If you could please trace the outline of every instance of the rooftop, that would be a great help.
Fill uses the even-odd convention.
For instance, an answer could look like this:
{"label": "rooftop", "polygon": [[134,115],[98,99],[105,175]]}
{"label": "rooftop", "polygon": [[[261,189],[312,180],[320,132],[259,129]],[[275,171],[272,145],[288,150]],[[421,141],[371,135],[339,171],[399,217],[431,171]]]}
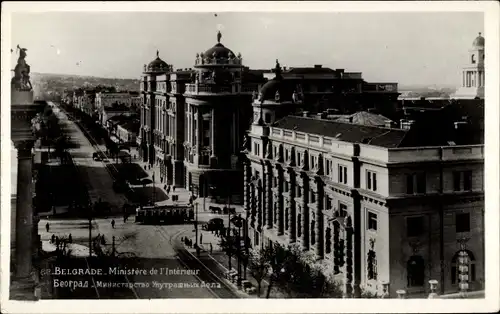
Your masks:
{"label": "rooftop", "polygon": [[388,148],[393,148],[402,147],[406,134],[410,131],[399,129],[392,129],[339,122],[335,120],[328,120],[296,116],[288,116],[274,123],[274,127],[312,134],[320,135],[335,138],[341,141],[366,144]]}
{"label": "rooftop", "polygon": [[341,122],[353,123],[354,124],[370,126],[384,126],[388,122],[393,122],[388,118],[382,115],[369,112],[365,111],[360,111],[362,112],[357,112],[353,114],[349,115],[342,116],[336,119],[336,121]]}

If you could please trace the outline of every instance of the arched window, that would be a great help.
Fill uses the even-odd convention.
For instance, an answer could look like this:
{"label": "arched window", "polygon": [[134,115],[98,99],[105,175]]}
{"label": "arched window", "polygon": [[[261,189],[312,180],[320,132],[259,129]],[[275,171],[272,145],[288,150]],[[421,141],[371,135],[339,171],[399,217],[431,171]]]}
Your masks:
{"label": "arched window", "polygon": [[289,209],[288,206],[290,205],[286,205],[285,210],[285,215],[284,220],[285,226],[284,228],[287,232],[289,228],[289,221],[288,217],[289,213]]}
{"label": "arched window", "polygon": [[421,256],[415,255],[411,256],[407,263],[407,287],[418,287],[424,285],[425,275],[425,267],[424,260]]}
{"label": "arched window", "polygon": [[[459,266],[458,259],[460,251],[459,251],[457,252],[456,252],[452,259],[451,264],[451,283],[454,284],[458,284],[459,282]],[[469,275],[468,273],[469,282],[474,282],[476,279],[476,263],[474,255],[471,251],[467,250],[465,250],[469,258]]]}
{"label": "arched window", "polygon": [[297,236],[300,237],[302,236],[302,224],[301,217],[302,219],[300,212],[297,216]]}
{"label": "arched window", "polygon": [[331,243],[332,245],[331,239],[332,235],[331,228],[329,227],[327,227],[325,233],[325,254],[330,254],[331,252]]}
{"label": "arched window", "polygon": [[311,237],[311,245],[315,245],[316,241],[316,232],[315,228],[316,222],[313,217],[313,221],[312,219],[310,226],[311,224],[311,229],[310,233]]}
{"label": "arched window", "polygon": [[476,63],[475,54],[472,54],[471,57],[471,63],[474,64]]}

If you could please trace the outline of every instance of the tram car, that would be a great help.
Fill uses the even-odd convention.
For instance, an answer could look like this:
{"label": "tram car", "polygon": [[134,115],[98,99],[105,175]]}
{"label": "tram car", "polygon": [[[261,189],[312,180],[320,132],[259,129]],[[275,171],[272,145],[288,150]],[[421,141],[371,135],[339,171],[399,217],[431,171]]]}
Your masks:
{"label": "tram car", "polygon": [[189,204],[182,205],[176,204],[177,205],[147,206],[142,206],[136,209],[135,221],[136,223],[151,224],[182,224],[194,220],[194,214],[193,205]]}

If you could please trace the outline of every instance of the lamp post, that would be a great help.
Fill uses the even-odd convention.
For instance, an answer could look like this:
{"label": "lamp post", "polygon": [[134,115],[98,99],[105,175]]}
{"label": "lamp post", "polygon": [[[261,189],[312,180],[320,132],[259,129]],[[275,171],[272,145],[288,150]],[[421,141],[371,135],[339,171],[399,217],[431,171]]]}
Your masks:
{"label": "lamp post", "polygon": [[[194,203],[195,211],[195,220],[194,224],[195,230],[195,246],[197,249],[198,245],[198,203]],[[199,194],[198,186],[191,184],[192,197],[193,201],[194,202],[197,198]],[[195,193],[196,191],[196,195]]]}

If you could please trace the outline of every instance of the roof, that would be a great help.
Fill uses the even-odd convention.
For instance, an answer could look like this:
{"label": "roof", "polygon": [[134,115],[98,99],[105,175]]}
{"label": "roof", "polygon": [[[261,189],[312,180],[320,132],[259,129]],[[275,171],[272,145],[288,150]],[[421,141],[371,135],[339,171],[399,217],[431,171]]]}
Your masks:
{"label": "roof", "polygon": [[293,67],[284,71],[284,74],[329,74],[336,73],[334,69],[329,68],[319,67]]}
{"label": "roof", "polygon": [[157,51],[157,55],[156,59],[155,59],[148,64],[147,68],[147,72],[166,72],[170,69],[169,68],[168,64],[159,57],[159,51]]}
{"label": "roof", "polygon": [[120,122],[117,124],[121,127],[132,133],[138,133],[140,128],[140,123],[137,119],[133,119],[135,120],[132,120]]}
{"label": "roof", "polygon": [[388,122],[394,122],[383,115],[371,113],[366,111],[362,111],[349,115],[340,117],[335,121],[343,122],[347,122],[355,124],[371,126],[384,126]]}
{"label": "roof", "polygon": [[473,43],[473,47],[478,48],[484,48],[485,43],[485,39],[482,35],[481,37],[481,33],[479,33],[479,34],[475,39]]}
{"label": "roof", "polygon": [[391,129],[338,122],[339,121],[296,116],[288,116],[274,123],[273,127],[281,128],[295,131],[331,137],[343,141],[353,143],[360,143],[389,148],[396,148],[402,146],[403,141],[409,130]]}

